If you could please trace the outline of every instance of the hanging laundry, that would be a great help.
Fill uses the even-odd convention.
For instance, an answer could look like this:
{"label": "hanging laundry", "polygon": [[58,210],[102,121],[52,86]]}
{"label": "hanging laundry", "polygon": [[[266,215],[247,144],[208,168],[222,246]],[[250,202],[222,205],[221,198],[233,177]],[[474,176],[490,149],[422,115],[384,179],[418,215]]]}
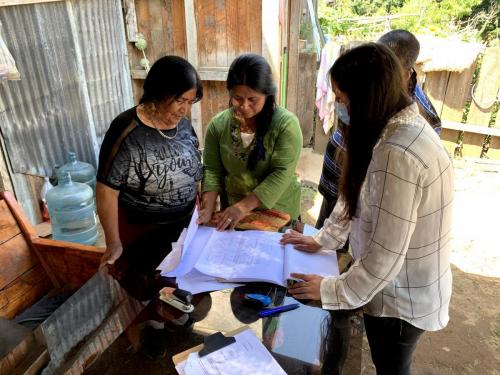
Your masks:
{"label": "hanging laundry", "polygon": [[328,41],[322,49],[320,65],[318,72],[316,86],[317,89],[316,94],[316,106],[318,110],[318,114],[323,124],[323,129],[326,135],[328,133],[334,122],[334,94],[331,87],[330,78],[328,73],[331,67],[340,54],[341,49],[341,45],[332,41]]}

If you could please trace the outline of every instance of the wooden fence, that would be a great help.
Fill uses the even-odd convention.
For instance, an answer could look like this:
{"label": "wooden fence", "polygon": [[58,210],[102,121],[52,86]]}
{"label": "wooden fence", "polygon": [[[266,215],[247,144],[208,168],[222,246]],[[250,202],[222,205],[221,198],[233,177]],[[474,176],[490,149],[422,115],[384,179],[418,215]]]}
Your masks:
{"label": "wooden fence", "polygon": [[[500,160],[500,116],[496,116],[495,122],[491,125],[493,118],[498,107],[498,101],[500,94],[500,48],[488,47],[484,51],[477,80],[472,84],[478,61],[461,73],[444,71],[425,73],[419,73],[419,78],[422,82],[424,90],[430,98],[443,122],[443,128],[441,138],[451,155],[467,157],[486,157],[491,159]],[[462,123],[468,102],[471,107],[466,117],[466,123]]]}

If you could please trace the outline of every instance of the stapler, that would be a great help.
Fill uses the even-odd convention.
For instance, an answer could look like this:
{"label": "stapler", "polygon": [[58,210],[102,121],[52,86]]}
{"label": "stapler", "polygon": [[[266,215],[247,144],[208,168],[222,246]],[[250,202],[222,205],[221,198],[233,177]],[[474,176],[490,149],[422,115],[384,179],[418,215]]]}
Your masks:
{"label": "stapler", "polygon": [[185,290],[167,287],[160,289],[159,299],[181,311],[185,313],[190,313],[194,310],[194,306],[191,303],[193,297],[191,293]]}

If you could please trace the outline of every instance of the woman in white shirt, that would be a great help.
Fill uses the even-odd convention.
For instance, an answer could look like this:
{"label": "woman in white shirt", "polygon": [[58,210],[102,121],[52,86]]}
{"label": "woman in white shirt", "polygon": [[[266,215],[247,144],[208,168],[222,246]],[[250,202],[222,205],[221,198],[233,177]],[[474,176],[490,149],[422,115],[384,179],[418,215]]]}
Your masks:
{"label": "woman in white shirt", "polygon": [[313,252],[323,248],[335,250],[341,248],[348,235],[356,262],[348,271],[338,277],[324,278],[317,275],[294,274],[303,281],[288,290],[295,298],[321,300],[323,308],[331,310],[354,309],[363,306],[365,326],[377,374],[409,374],[412,356],[421,332],[443,329],[449,320],[448,312],[451,293],[452,277],[449,263],[453,193],[453,170],[450,158],[433,129],[419,114],[417,106],[407,95],[399,61],[387,47],[373,42],[351,49],[337,60],[330,72],[338,110],[347,114],[346,154],[340,183],[340,198],[332,213],[316,237],[310,237],[294,232],[284,235],[281,242],[292,244],[298,249]]}

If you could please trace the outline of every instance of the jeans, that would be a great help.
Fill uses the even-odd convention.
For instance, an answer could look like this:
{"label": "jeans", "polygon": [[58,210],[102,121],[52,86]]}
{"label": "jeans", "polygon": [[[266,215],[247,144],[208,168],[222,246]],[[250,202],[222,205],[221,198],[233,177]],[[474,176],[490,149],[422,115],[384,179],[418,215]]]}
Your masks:
{"label": "jeans", "polygon": [[407,322],[400,319],[387,317],[376,317],[365,314],[364,317],[365,328],[371,352],[372,359],[377,371],[377,375],[409,375],[411,372],[411,367],[412,357],[419,339],[423,331]]}

